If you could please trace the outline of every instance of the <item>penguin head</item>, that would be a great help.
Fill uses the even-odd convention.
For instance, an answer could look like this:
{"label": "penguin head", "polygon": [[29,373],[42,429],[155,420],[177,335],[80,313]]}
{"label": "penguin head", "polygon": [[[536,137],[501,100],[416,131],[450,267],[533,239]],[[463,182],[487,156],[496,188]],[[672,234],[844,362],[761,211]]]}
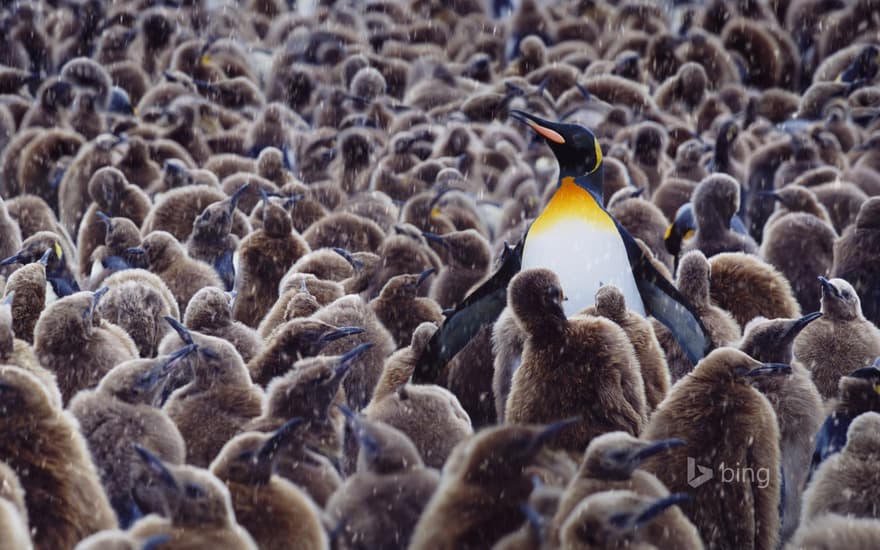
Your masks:
{"label": "penguin head", "polygon": [[624,296],[622,292],[616,285],[606,284],[600,287],[595,296],[596,302],[596,312],[601,316],[611,320],[616,323],[621,322],[627,317],[627,309]]}
{"label": "penguin head", "polygon": [[120,252],[133,247],[138,247],[141,242],[140,232],[136,225],[129,218],[121,217],[109,218],[109,225],[107,225],[104,244],[110,248],[113,252]]}
{"label": "penguin head", "polygon": [[561,540],[564,547],[603,548],[630,546],[640,546],[637,541],[637,532],[670,507],[687,502],[688,498],[687,494],[674,494],[663,497],[645,496],[629,490],[613,490],[593,494],[581,501],[572,511],[560,529]]}
{"label": "penguin head", "polygon": [[795,338],[813,321],[822,316],[822,312],[814,312],[796,319],[766,319],[762,317],[757,317],[748,323],[743,332],[743,337],[738,347],[742,351],[760,361],[769,362],[790,363],[793,357],[793,346]]}
{"label": "penguin head", "polygon": [[567,319],[563,308],[564,295],[560,280],[552,270],[542,269],[527,269],[519,272],[510,282],[508,288],[508,303],[517,319],[528,333],[539,332],[553,328],[558,329],[566,323]]}
{"label": "penguin head", "polygon": [[119,364],[104,375],[98,385],[97,392],[114,397],[126,403],[152,405],[157,403],[172,366],[168,356],[159,356],[154,358],[134,359]]}
{"label": "penguin head", "polygon": [[53,400],[44,385],[32,374],[21,368],[13,366],[1,366],[0,371],[0,425],[4,430],[15,429],[15,425],[24,424],[32,426],[34,422],[54,416],[58,412]]}
{"label": "penguin head", "polygon": [[822,208],[815,194],[808,189],[799,185],[788,185],[780,189],[766,192],[766,195],[773,199],[783,208],[792,212],[804,212],[816,214]]}
{"label": "penguin head", "polygon": [[343,405],[337,406],[346,417],[359,444],[357,472],[367,472],[379,475],[401,472],[422,466],[423,462],[418,450],[408,436],[394,427],[379,421],[372,421],[352,411]]}
{"label": "penguin head", "polygon": [[858,411],[867,410],[880,410],[880,361],[875,359],[874,364],[860,368],[840,378],[838,385],[840,401],[848,407]]}
{"label": "penguin head", "polygon": [[603,157],[601,147],[597,138],[591,131],[579,125],[563,123],[555,123],[518,110],[510,110],[511,116],[527,125],[543,138],[553,152],[559,164],[560,170],[559,174],[560,180],[571,177],[583,185],[586,184],[592,193],[599,192],[599,202],[601,203],[603,168]]}
{"label": "penguin head", "polygon": [[726,174],[714,173],[703,179],[693,191],[692,201],[698,229],[708,230],[718,227],[729,229],[731,217],[738,211],[740,203],[740,186],[736,179]]}
{"label": "penguin head", "polygon": [[678,439],[672,439],[657,441],[648,441],[639,439],[625,432],[618,431],[603,434],[593,439],[589,444],[584,455],[582,470],[590,478],[614,480],[625,480],[629,479],[633,471],[649,458],[669,449],[684,445],[684,442]]}
{"label": "penguin head", "polygon": [[750,385],[761,376],[787,375],[792,371],[790,365],[779,363],[764,363],[753,358],[741,351],[730,347],[721,347],[712,351],[698,363],[691,375],[700,380],[708,382],[716,387],[725,387],[729,384]]}
{"label": "penguin head", "polygon": [[437,271],[433,268],[430,268],[419,274],[405,274],[397,275],[389,279],[380,292],[380,299],[386,300],[403,299],[413,299],[417,297],[420,288],[427,279]]}
{"label": "penguin head", "polygon": [[177,261],[185,255],[185,251],[175,237],[166,231],[153,231],[144,238],[140,247],[143,251],[145,259],[151,270],[156,271],[163,271],[169,268]]}
{"label": "penguin head", "polygon": [[103,167],[96,171],[92,176],[88,184],[88,192],[99,208],[107,212],[117,212],[121,204],[125,198],[125,193],[128,183],[123,173],[115,167]]}
{"label": "penguin head", "polygon": [[231,301],[228,293],[216,287],[205,287],[196,292],[188,302],[184,317],[184,325],[198,331],[204,328],[218,328],[228,326],[232,321]]}
{"label": "penguin head", "polygon": [[238,435],[226,443],[210,466],[211,472],[223,481],[230,481],[250,485],[265,485],[270,481],[276,458],[282,455],[281,451],[293,440],[301,436],[304,418],[295,417],[286,422],[271,434],[249,432]]}
{"label": "penguin head", "polygon": [[876,197],[871,197],[862,204],[857,215],[855,223],[857,229],[872,230],[880,229],[880,198]]}
{"label": "penguin head", "polygon": [[62,350],[68,349],[71,344],[83,344],[89,341],[95,326],[95,318],[93,294],[89,292],[78,292],[62,298],[51,304],[42,312],[35,329],[35,341],[42,338],[38,335],[42,335],[46,340],[44,345],[50,348],[56,347]]}
{"label": "penguin head", "polygon": [[155,485],[161,494],[171,520],[176,527],[211,528],[228,528],[230,520],[234,515],[228,490],[215,476],[206,470],[189,465],[173,465],[164,462],[154,454],[136,443],[134,448],[150,474],[156,481]]}
{"label": "penguin head", "polygon": [[174,330],[185,346],[193,345],[194,349],[185,365],[189,371],[193,384],[198,387],[209,387],[219,384],[225,384],[235,386],[249,385],[251,381],[248,371],[240,355],[232,344],[226,340],[190,330],[172,317],[166,315],[165,320]]}
{"label": "penguin head", "polygon": [[194,219],[192,232],[193,238],[200,239],[220,241],[229,235],[232,228],[234,207],[230,209],[229,200],[223,200],[211,204],[205,207],[199,215]]}
{"label": "penguin head", "polygon": [[878,454],[880,454],[880,438],[877,437],[880,432],[880,415],[876,412],[870,411],[857,416],[850,425],[847,431],[847,440],[843,452],[854,455],[869,461],[873,462]]}
{"label": "penguin head", "polygon": [[818,277],[822,292],[820,301],[822,314],[831,321],[848,321],[863,318],[859,296],[848,281],[837,278],[829,280],[822,276]]}
{"label": "penguin head", "polygon": [[664,244],[668,252],[674,256],[678,256],[682,246],[683,242],[692,237],[696,229],[696,219],[693,212],[693,205],[690,201],[681,205],[676,212],[674,220],[668,227],[664,235]]}
{"label": "penguin head", "polygon": [[703,253],[698,250],[693,250],[684,255],[680,261],[675,285],[694,307],[704,307],[710,303],[710,284],[711,266]]}
{"label": "penguin head", "polygon": [[[275,330],[277,345],[282,352],[293,358],[304,358],[316,356],[330,343],[348,336],[365,332],[361,327],[337,327],[315,319],[301,318],[294,318]],[[311,296],[306,293],[299,293],[295,296]]]}

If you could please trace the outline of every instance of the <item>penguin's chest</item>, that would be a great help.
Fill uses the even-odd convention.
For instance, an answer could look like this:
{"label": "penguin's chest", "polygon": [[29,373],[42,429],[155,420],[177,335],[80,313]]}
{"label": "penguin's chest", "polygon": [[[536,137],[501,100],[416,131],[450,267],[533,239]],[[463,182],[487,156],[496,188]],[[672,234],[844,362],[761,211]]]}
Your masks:
{"label": "penguin's chest", "polygon": [[564,181],[545,209],[532,225],[524,243],[522,269],[544,267],[555,272],[561,281],[564,294],[568,299],[564,304],[565,314],[570,316],[595,303],[595,294],[602,284],[613,284],[623,291],[628,307],[644,316],[644,309],[626,251],[624,243],[613,220],[595,201],[589,193],[572,182]]}

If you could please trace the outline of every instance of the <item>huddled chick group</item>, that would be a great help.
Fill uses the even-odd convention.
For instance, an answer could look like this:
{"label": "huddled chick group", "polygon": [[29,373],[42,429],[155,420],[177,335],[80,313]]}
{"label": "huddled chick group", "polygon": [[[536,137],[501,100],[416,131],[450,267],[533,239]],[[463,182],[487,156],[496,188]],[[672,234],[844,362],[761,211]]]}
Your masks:
{"label": "huddled chick group", "polygon": [[[371,0],[367,2],[66,0],[6,2],[0,17],[0,549],[106,549],[823,548],[880,548],[880,187],[880,4],[874,0],[710,0],[703,2],[480,0]],[[585,126],[598,136],[604,156],[604,206],[633,236],[698,315],[716,349],[694,365],[664,325],[628,309],[623,293],[611,284],[598,289],[593,307],[566,316],[566,290],[550,269],[521,270],[506,288],[507,307],[429,381],[418,366],[437,328],[508,255],[557,188],[556,159],[527,128],[507,117],[511,108]]]}

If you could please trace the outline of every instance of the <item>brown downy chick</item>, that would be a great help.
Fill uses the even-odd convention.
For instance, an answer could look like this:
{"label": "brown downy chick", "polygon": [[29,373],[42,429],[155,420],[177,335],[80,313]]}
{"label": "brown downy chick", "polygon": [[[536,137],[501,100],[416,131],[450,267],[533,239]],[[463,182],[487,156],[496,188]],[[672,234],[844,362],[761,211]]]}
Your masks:
{"label": "brown downy chick", "polygon": [[0,539],[13,548],[24,550],[32,550],[33,546],[28,523],[28,512],[26,506],[24,492],[16,473],[6,464],[0,461]]}
{"label": "brown downy chick", "polygon": [[739,210],[740,196],[740,184],[732,177],[722,174],[714,174],[701,181],[695,190],[692,199],[697,227],[694,236],[683,244],[682,252],[693,250],[701,250],[708,258],[723,252],[743,252],[751,254],[758,254],[758,246],[751,237],[738,234],[730,228],[730,219]]}
{"label": "brown downy chick", "polygon": [[110,134],[102,134],[95,139],[83,145],[79,150],[70,165],[64,173],[58,188],[58,210],[61,223],[70,235],[78,235],[79,226],[91,202],[91,197],[89,193],[89,184],[94,174],[101,168],[112,165],[117,156],[115,152],[117,146],[122,143],[122,139]]}
{"label": "brown downy chick", "polygon": [[654,410],[665,397],[671,384],[669,370],[664,352],[654,332],[650,322],[639,315],[627,309],[624,296],[620,290],[613,285],[603,285],[596,294],[596,305],[585,310],[580,314],[600,316],[609,319],[623,329],[634,349],[644,384],[648,414]]}
{"label": "brown downy chick", "polygon": [[0,366],[0,392],[2,396],[2,430],[4,435],[0,442],[0,457],[18,476],[24,491],[34,549],[69,548],[85,537],[100,530],[116,528],[116,520],[102,487],[83,438],[79,433],[76,420],[57,405],[35,377],[16,367]]}
{"label": "brown downy chick", "polygon": [[486,277],[491,266],[491,252],[488,241],[474,228],[440,235],[429,233],[422,233],[430,243],[436,243],[435,250],[442,259],[444,264],[431,286],[430,296],[443,308],[451,308],[462,301],[472,287]]}
{"label": "brown downy chick", "polygon": [[816,436],[824,420],[824,408],[822,399],[806,368],[798,362],[793,360],[793,343],[799,333],[822,314],[815,312],[798,319],[754,320],[746,326],[743,338],[737,348],[759,361],[791,364],[792,370],[789,375],[774,377],[760,377],[754,380],[754,387],[763,393],[774,408],[779,425],[783,483],[783,520],[781,540],[785,541],[791,537],[798,525],[803,491],[808,477]]}
{"label": "brown downy chick", "polygon": [[261,352],[263,347],[263,341],[254,329],[232,319],[232,306],[236,297],[234,292],[230,294],[215,287],[207,287],[198,291],[191,299],[184,314],[184,325],[191,330],[204,334],[217,337],[227,341],[233,345],[241,356],[243,361],[247,363]]}
{"label": "brown downy chick", "polygon": [[331,342],[351,335],[363,333],[365,329],[358,327],[338,327],[310,318],[296,318],[278,326],[265,341],[265,346],[248,362],[247,366],[254,382],[266,388],[274,379],[284,375],[290,371],[293,364],[297,361],[320,354]]}
{"label": "brown downy chick", "polygon": [[828,399],[835,396],[840,378],[857,369],[871,364],[880,354],[880,331],[862,315],[859,296],[848,282],[842,279],[826,279],[820,276],[819,281],[822,288],[821,308],[822,316],[801,331],[794,342],[794,355],[811,373],[816,386],[823,398]]}
{"label": "brown downy chick", "polygon": [[[290,372],[272,382],[267,390],[268,397],[262,415],[247,425],[245,429],[263,431],[274,430],[284,423],[286,418],[297,416],[304,419],[302,434],[299,438],[303,444],[336,464],[342,459],[344,431],[343,416],[332,406],[343,404],[345,398],[341,383],[351,370],[358,368],[357,361],[371,345],[367,343],[358,346],[344,355],[314,357],[298,361]],[[284,476],[298,483],[303,472],[296,464],[298,456],[283,458],[279,468],[284,470]],[[319,494],[309,491],[322,507],[330,493],[323,494],[322,487],[315,487]]]}
{"label": "brown downy chick", "polygon": [[504,422],[506,413],[506,404],[511,388],[514,373],[522,363],[522,353],[526,336],[515,315],[510,307],[505,307],[492,327],[491,343],[492,341],[493,368],[492,391],[495,400],[496,413],[498,422]]}
{"label": "brown downy chick", "polygon": [[668,222],[660,209],[652,203],[641,198],[642,189],[635,189],[628,187],[617,192],[609,200],[607,207],[612,216],[634,237],[643,241],[650,249],[654,257],[664,264],[671,271],[674,266],[674,258],[667,249],[664,243],[664,232],[668,225]]}
{"label": "brown downy chick", "polygon": [[234,213],[239,199],[242,193],[247,190],[249,184],[245,183],[227,199],[207,206],[194,221],[192,231],[186,243],[187,252],[191,258],[202,261],[212,266],[224,283],[226,290],[232,290],[235,280],[235,274],[233,266],[233,257],[239,245],[239,240],[237,236],[231,233]]}
{"label": "brown downy chick", "polygon": [[[562,307],[563,291],[555,274],[547,269],[529,269],[516,274],[508,288],[508,302],[526,335],[521,365],[514,374],[506,409],[506,422],[520,424],[552,421],[578,415],[581,421],[567,429],[551,442],[553,446],[580,455],[592,438],[602,433],[621,430],[638,436],[647,421],[644,387],[633,347],[620,327],[607,319],[577,316],[567,320]],[[613,386],[609,384],[609,373],[615,373]]]}
{"label": "brown downy chick", "polygon": [[133,254],[143,251],[149,270],[159,276],[172,292],[180,310],[184,311],[193,295],[202,288],[211,286],[223,289],[223,282],[211,266],[203,262],[190,258],[182,244],[170,233],[163,231],[154,231],[145,236],[139,249],[127,251]]}
{"label": "brown downy chick", "polygon": [[[426,243],[420,231],[413,226],[408,224],[395,227],[376,252],[381,260],[364,295],[368,299],[375,298],[390,278],[405,273],[419,273],[431,268],[439,270],[442,266],[442,262],[438,256]],[[425,288],[419,295],[427,295],[429,289]]]}
{"label": "brown downy chick", "polygon": [[18,338],[14,330],[14,291],[11,291],[0,303],[0,364],[19,367],[33,375],[44,384],[46,391],[56,404],[60,407],[62,403],[56,380],[54,374],[40,365],[39,361],[32,347],[26,342]]}
{"label": "brown downy chick", "polygon": [[[22,233],[18,223],[10,215],[5,201],[0,196],[0,257],[5,258],[12,256],[21,248],[22,242]],[[0,267],[0,276],[7,278],[16,269],[10,265],[9,267]]]}
{"label": "brown downy chick", "polygon": [[[655,476],[639,468],[644,461],[653,456],[684,444],[682,440],[674,439],[655,441],[642,440],[624,432],[610,432],[593,438],[585,451],[576,476],[570,481],[559,499],[559,504],[551,525],[549,541],[554,544],[559,544],[559,535],[566,521],[579,504],[590,495],[611,490],[627,490],[646,497],[660,498],[669,496],[669,492]],[[674,542],[681,537],[681,533],[649,527],[651,535],[664,542],[664,546],[674,546]],[[684,516],[678,509],[665,512],[669,522],[680,522]]]}
{"label": "brown downy chick", "polygon": [[[229,199],[229,196],[220,189],[207,185],[196,184],[191,180],[179,189],[173,189],[162,194],[156,198],[154,205],[141,228],[142,235],[146,235],[153,231],[160,230],[169,232],[183,243],[192,232],[194,222],[201,212],[211,204]],[[250,233],[250,224],[243,212],[234,212],[231,232],[241,238]],[[172,163],[166,163],[169,167]],[[191,175],[186,178],[191,179]]]}
{"label": "brown downy chick", "polygon": [[853,517],[876,518],[878,506],[877,497],[878,479],[874,465],[876,457],[880,451],[880,441],[877,436],[880,425],[880,414],[873,412],[866,412],[853,420],[848,429],[846,444],[840,452],[829,458],[818,468],[804,494],[804,503],[802,521],[806,524],[825,513],[833,513]]}
{"label": "brown downy chick", "polygon": [[379,320],[391,334],[399,349],[408,345],[416,328],[424,322],[441,323],[444,319],[440,305],[431,298],[418,297],[417,293],[420,286],[435,270],[429,269],[419,274],[405,274],[396,276],[390,279],[383,288],[379,296],[368,304]]}
{"label": "brown downy chick", "polygon": [[836,548],[846,548],[852,550],[872,550],[880,539],[880,521],[875,519],[850,517],[834,514],[827,514],[818,517],[798,530],[795,537],[787,548],[802,548],[812,550],[832,550]]}
{"label": "brown downy chick", "polygon": [[312,249],[340,247],[356,252],[361,251],[374,251],[378,249],[386,234],[377,223],[361,216],[346,212],[333,212],[312,223],[303,233],[303,237]]}
{"label": "brown downy chick", "polygon": [[778,269],[788,280],[803,311],[812,311],[819,308],[820,300],[820,290],[815,283],[815,276],[830,274],[834,258],[834,247],[837,236],[832,226],[816,216],[803,212],[793,212],[777,218],[765,226],[760,253],[763,258]]}
{"label": "brown downy chick", "polygon": [[801,316],[801,310],[788,281],[778,270],[755,255],[740,253],[721,253],[709,259],[711,275],[710,286],[710,296],[713,303],[729,313],[740,326],[744,326],[755,317],[761,316],[767,318],[793,318]]}
{"label": "brown downy chick", "polygon": [[97,306],[102,296],[107,292],[106,288],[96,292],[80,292],[61,299],[46,308],[37,322],[34,333],[34,349],[42,365],[55,374],[64,404],[80,390],[95,387],[103,376],[119,363],[138,357],[138,351],[133,341],[121,328],[102,319]]}
{"label": "brown downy chick", "polygon": [[442,468],[453,449],[458,443],[473,434],[472,422],[454,394],[440,386],[409,383],[417,362],[437,327],[425,322],[416,329],[410,346],[399,350],[388,358],[369,405],[363,410],[368,419],[385,423],[405,433],[415,445],[426,466],[438,469]]}
{"label": "brown downy chick", "polygon": [[385,360],[395,349],[394,340],[366,303],[359,296],[347,295],[324,307],[313,315],[313,319],[325,322],[334,326],[352,326],[361,327],[365,330],[348,338],[331,342],[324,351],[323,355],[339,355],[347,352],[357,345],[368,342],[373,345],[359,360],[359,366],[343,381],[347,401],[350,407],[356,410],[361,410],[369,403],[375,387],[382,373]]}
{"label": "brown downy chick", "polygon": [[138,459],[132,444],[136,443],[148,449],[168,463],[181,464],[185,462],[185,447],[183,439],[175,424],[161,409],[157,408],[167,377],[173,369],[175,363],[195,349],[188,347],[174,354],[153,359],[137,359],[121,363],[104,376],[96,389],[80,391],[71,401],[68,409],[78,422],[108,497],[121,526],[125,528],[144,514],[159,511],[154,489],[150,487],[148,474]]}
{"label": "brown downy chick", "polygon": [[334,542],[346,548],[379,549],[407,548],[419,517],[439,484],[440,477],[437,471],[424,466],[418,451],[406,435],[386,424],[365,419],[346,409],[350,424],[359,445],[357,472],[350,476],[326,504],[327,518],[333,529],[339,531]]}
{"label": "brown downy chick", "polygon": [[[710,284],[712,277],[711,265],[701,251],[695,250],[684,255],[680,262],[676,282],[676,286],[696,311],[709,332],[711,340],[718,346],[730,345],[741,337],[741,328],[731,314],[716,305],[710,295]],[[680,378],[680,375],[673,378]]]}
{"label": "brown downy chick", "polygon": [[88,191],[93,202],[86,212],[81,223],[77,237],[77,250],[79,257],[79,277],[84,278],[90,274],[92,252],[106,241],[107,224],[98,215],[98,211],[110,217],[126,218],[139,228],[150,211],[152,204],[148,196],[136,186],[129,184],[122,172],[112,167],[105,167],[96,171],[89,182]]}
{"label": "brown downy chick", "polygon": [[[692,499],[681,507],[697,527],[707,546],[728,545],[762,548],[775,548],[779,535],[780,470],[779,431],[773,408],[764,396],[750,385],[750,381],[758,377],[784,374],[792,370],[786,365],[762,363],[733,348],[718,348],[705,357],[688,375],[677,383],[652,417],[644,433],[646,439],[678,438],[687,443],[645,463],[644,469],[656,475],[670,491],[687,493]],[[724,468],[749,468],[755,473],[752,477],[742,476],[728,483]],[[699,465],[699,483],[695,483],[687,463]],[[729,517],[736,517],[739,521],[731,522]]]}
{"label": "brown downy chick", "polygon": [[456,549],[487,548],[507,534],[515,530],[526,519],[520,507],[532,491],[532,483],[526,472],[544,446],[562,429],[570,425],[572,420],[564,420],[545,426],[523,425],[508,425],[484,429],[458,445],[446,465],[440,484],[417,523],[410,546],[414,550],[428,549]]}
{"label": "brown downy chick", "polygon": [[301,257],[310,251],[307,243],[293,230],[290,215],[282,206],[270,202],[268,196],[264,194],[263,217],[263,227],[253,232],[241,241],[237,255],[236,284],[239,294],[236,300],[233,315],[235,319],[255,328],[259,325],[261,319],[267,314],[278,297],[281,279],[290,267]]}
{"label": "brown downy chick", "polygon": [[[686,494],[677,494],[661,497],[651,497],[624,490],[613,490],[592,495],[583,500],[571,513],[560,530],[562,547],[574,550],[620,549],[627,548],[660,548],[665,546],[690,550],[701,550],[703,545],[696,528],[678,508],[689,500]],[[679,537],[659,537],[653,533],[671,531],[678,531]],[[676,511],[680,512],[675,517],[668,513]]]}
{"label": "brown downy chick", "polygon": [[313,251],[300,258],[292,267],[290,271],[293,272],[311,274],[320,279],[328,280],[336,282],[340,282],[350,277],[354,274],[354,267],[340,252],[348,253],[340,248],[338,253],[334,248],[322,248]]}
{"label": "brown downy chick", "polygon": [[874,283],[880,276],[880,224],[880,199],[872,198],[864,202],[852,227],[844,232],[834,246],[834,263],[831,269],[831,276],[845,279],[853,285],[862,300],[862,306],[865,317],[876,324],[880,322],[880,295]]}
{"label": "brown downy chick", "polygon": [[139,136],[134,135],[127,139],[127,145],[125,153],[116,165],[116,168],[122,171],[128,181],[142,189],[146,189],[152,182],[161,178],[161,167],[150,156],[150,151],[147,142]]}
{"label": "brown downy chick", "polygon": [[279,326],[286,322],[302,317],[309,317],[323,307],[346,295],[343,286],[337,282],[319,279],[313,275],[300,273],[288,272],[280,283],[280,295],[258,326],[257,331],[264,340],[268,340]]}
{"label": "brown downy chick", "polygon": [[12,298],[12,328],[16,337],[30,344],[34,342],[34,328],[46,303],[47,294],[50,294],[51,286],[47,286],[46,269],[50,254],[55,253],[51,250],[47,250],[39,262],[31,263],[18,268],[6,280],[4,290],[6,299]]}
{"label": "brown downy chick", "polygon": [[259,548],[270,550],[281,550],[293,546],[307,550],[322,550],[328,548],[328,538],[321,521],[321,511],[303,490],[273,472],[275,460],[281,455],[281,448],[303,419],[295,418],[290,420],[272,434],[249,432],[236,436],[225,445],[210,467],[211,472],[225,483],[229,491],[236,519],[253,537]]}
{"label": "brown downy chick", "polygon": [[[121,217],[109,218],[104,213],[99,211],[96,216],[102,221],[106,228],[104,244],[94,249],[89,260],[91,265],[88,277],[84,285],[90,289],[100,288],[105,280],[115,272],[131,268],[144,269],[148,268],[146,256],[138,253],[142,242],[140,231],[130,219]],[[136,252],[134,254],[130,253],[133,248]]]}
{"label": "brown downy chick", "polygon": [[208,465],[227,441],[242,430],[247,423],[260,415],[264,399],[263,393],[258,386],[252,383],[246,367],[232,344],[218,338],[191,332],[173,318],[165,318],[177,333],[177,337],[186,345],[195,344],[197,350],[177,367],[188,369],[189,382],[174,391],[162,408],[178,427],[186,443],[188,463],[199,467]]}
{"label": "brown downy chick", "polygon": [[135,523],[130,530],[131,535],[143,539],[165,534],[168,538],[161,546],[175,549],[222,548],[233,550],[256,550],[257,546],[248,532],[237,523],[229,492],[222,482],[206,470],[188,465],[174,465],[166,463],[143,447],[136,445],[135,450],[150,473],[163,498],[165,509],[164,517],[150,515]]}

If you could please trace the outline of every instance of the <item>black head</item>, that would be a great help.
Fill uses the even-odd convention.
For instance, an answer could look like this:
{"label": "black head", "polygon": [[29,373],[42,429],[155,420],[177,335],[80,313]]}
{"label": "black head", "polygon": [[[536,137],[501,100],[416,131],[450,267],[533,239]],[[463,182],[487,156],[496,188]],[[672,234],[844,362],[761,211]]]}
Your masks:
{"label": "black head", "polygon": [[592,192],[598,191],[601,200],[603,173],[602,152],[599,142],[591,131],[577,124],[555,123],[518,110],[511,110],[512,117],[526,124],[544,138],[556,157],[560,167],[560,180],[567,177],[575,178],[580,185],[589,184],[588,190]]}

